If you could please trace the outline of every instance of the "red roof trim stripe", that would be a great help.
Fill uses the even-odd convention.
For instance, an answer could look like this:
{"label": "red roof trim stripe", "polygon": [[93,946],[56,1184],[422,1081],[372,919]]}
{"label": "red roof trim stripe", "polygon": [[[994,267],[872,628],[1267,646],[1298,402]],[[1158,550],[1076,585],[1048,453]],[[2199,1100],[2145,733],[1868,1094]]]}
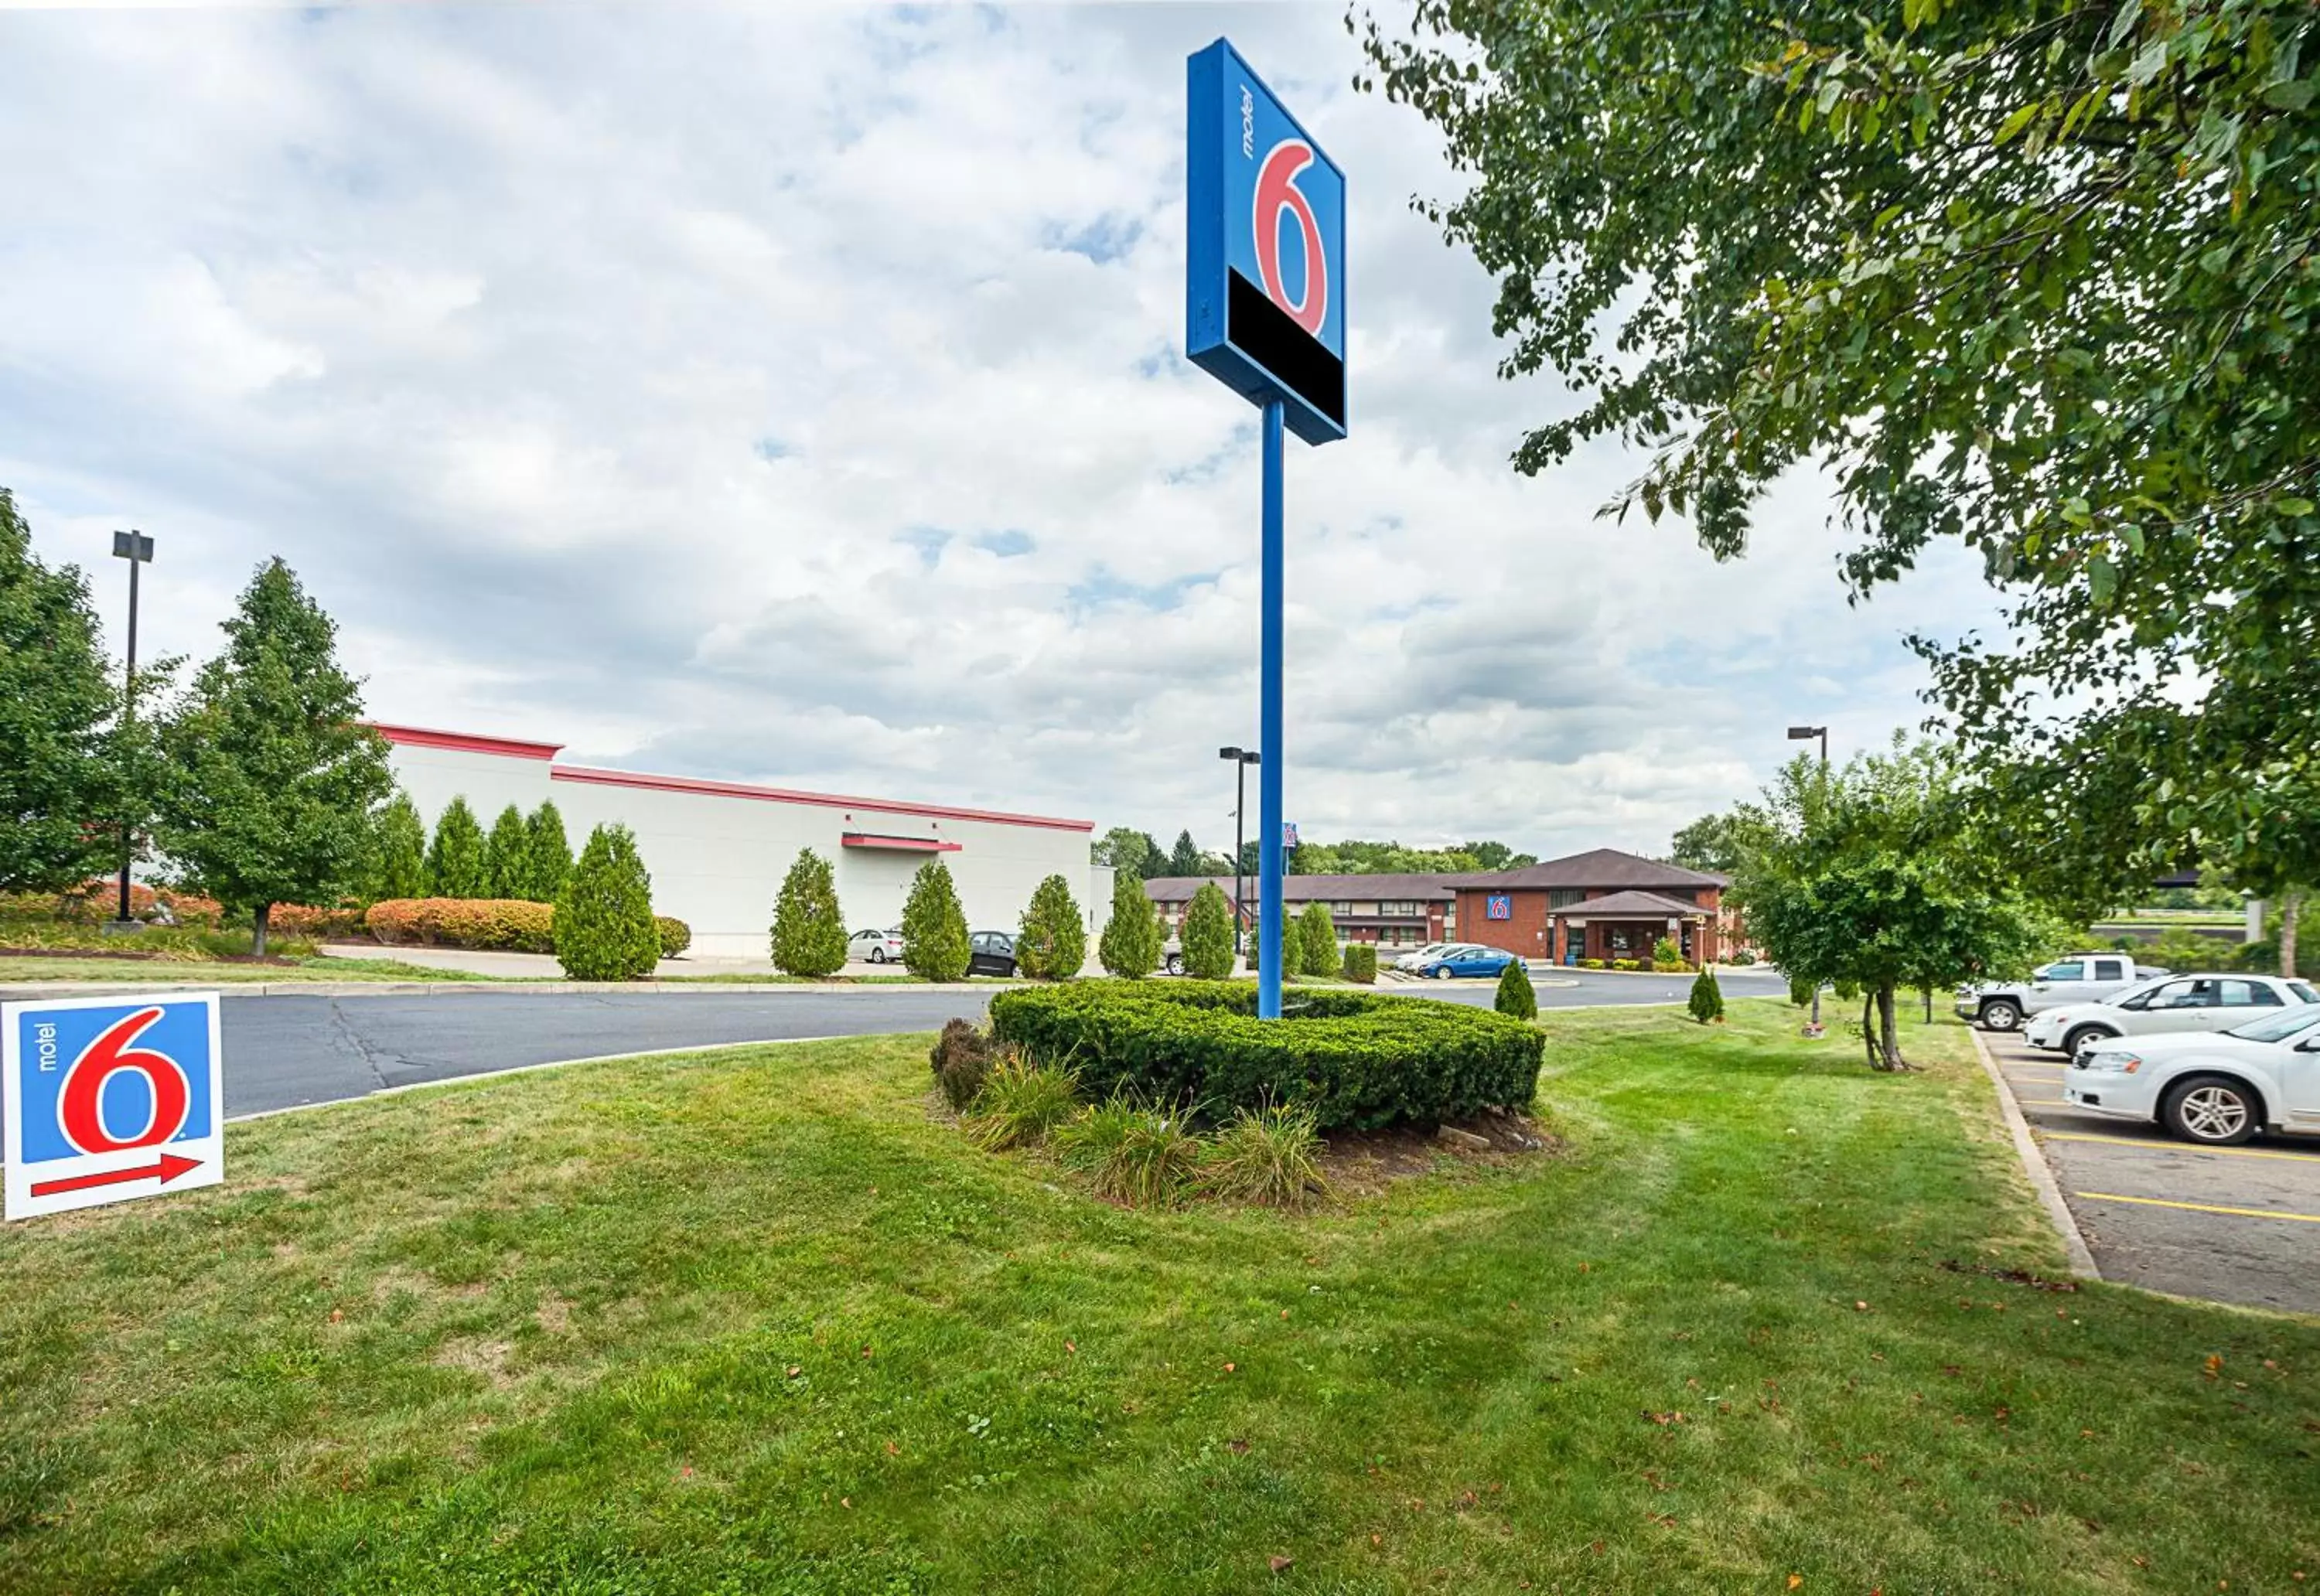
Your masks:
{"label": "red roof trim stripe", "polygon": [[430,748],[521,758],[552,760],[563,745],[375,722],[365,723],[393,745]]}
{"label": "red roof trim stripe", "polygon": [[841,834],[841,846],[875,850],[936,852],[959,851],[963,847],[960,842],[931,837],[906,837],[859,832],[846,832]]}
{"label": "red roof trim stripe", "polygon": [[817,806],[846,808],[937,819],[951,819],[1091,832],[1093,821],[905,803],[704,779],[646,774],[558,764],[549,770],[550,780],[622,786]]}

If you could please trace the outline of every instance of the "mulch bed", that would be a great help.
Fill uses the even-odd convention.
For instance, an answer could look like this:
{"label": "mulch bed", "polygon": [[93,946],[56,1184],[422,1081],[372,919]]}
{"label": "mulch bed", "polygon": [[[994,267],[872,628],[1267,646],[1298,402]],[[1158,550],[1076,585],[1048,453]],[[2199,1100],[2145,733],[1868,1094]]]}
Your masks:
{"label": "mulch bed", "polygon": [[1445,1159],[1485,1165],[1510,1164],[1518,1158],[1561,1152],[1563,1143],[1524,1115],[1492,1111],[1454,1123],[1449,1128],[1488,1143],[1488,1148],[1475,1147],[1442,1137],[1435,1129],[1404,1126],[1373,1131],[1338,1131],[1328,1134],[1320,1163],[1327,1179],[1340,1192],[1360,1195],[1383,1191],[1391,1182],[1437,1171]]}

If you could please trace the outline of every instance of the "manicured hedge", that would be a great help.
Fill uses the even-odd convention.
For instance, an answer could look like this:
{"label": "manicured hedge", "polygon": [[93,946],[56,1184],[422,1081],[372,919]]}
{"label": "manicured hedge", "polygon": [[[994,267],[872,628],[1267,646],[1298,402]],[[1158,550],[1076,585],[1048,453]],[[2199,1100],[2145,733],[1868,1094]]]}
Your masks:
{"label": "manicured hedge", "polygon": [[[554,905],[521,900],[426,898],[382,901],[360,917],[360,926],[385,945],[412,944],[477,949],[543,953],[553,952]],[[662,957],[676,957],[689,948],[691,934],[688,923],[670,916],[655,916]],[[312,916],[322,911],[307,910],[287,911],[277,905],[276,922],[285,911]],[[301,929],[300,935],[317,934],[311,929]]]}
{"label": "manicured hedge", "polygon": [[1464,1118],[1492,1105],[1525,1109],[1535,1094],[1545,1033],[1492,1012],[1427,1000],[1354,991],[1289,989],[1280,1022],[1255,1019],[1255,989],[1250,983],[1183,981],[1165,984],[1090,980],[1056,987],[1017,988],[993,995],[990,1008],[992,1033],[1038,1061],[1076,1071],[1084,1094],[1100,1100],[1123,1089],[1159,1102],[1194,1103],[1207,1118],[1272,1103],[1309,1108],[1322,1128],[1374,1128],[1400,1122],[1430,1123]]}
{"label": "manicured hedge", "polygon": [[553,951],[553,906],[520,900],[427,898],[384,901],[372,906],[365,918],[366,928],[382,943],[435,945],[479,949],[545,953]]}

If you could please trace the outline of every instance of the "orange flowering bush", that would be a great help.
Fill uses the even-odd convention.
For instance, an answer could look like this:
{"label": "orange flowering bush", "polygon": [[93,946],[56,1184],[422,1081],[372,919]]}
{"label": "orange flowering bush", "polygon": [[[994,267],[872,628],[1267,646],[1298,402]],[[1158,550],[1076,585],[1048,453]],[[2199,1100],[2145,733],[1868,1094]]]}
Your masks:
{"label": "orange flowering bush", "polygon": [[515,900],[427,898],[387,900],[373,904],[365,917],[365,927],[382,943],[434,945],[482,949],[546,953],[553,951],[553,905]]}

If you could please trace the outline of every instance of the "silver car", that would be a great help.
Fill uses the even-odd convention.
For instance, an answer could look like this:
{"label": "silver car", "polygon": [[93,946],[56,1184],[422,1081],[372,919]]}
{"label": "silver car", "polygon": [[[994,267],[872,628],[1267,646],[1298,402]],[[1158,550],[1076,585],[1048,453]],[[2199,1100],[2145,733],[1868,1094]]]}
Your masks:
{"label": "silver car", "polygon": [[882,930],[866,929],[856,932],[847,942],[848,961],[881,964],[902,961],[903,948],[902,932],[898,929]]}

